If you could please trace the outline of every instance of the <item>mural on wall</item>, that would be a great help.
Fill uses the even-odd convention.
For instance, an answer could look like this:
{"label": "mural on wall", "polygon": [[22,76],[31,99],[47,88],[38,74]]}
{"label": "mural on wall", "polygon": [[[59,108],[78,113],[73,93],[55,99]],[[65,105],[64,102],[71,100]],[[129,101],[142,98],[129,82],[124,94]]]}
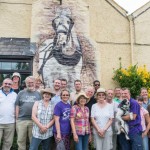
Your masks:
{"label": "mural on wall", "polygon": [[[81,32],[80,26],[84,26],[86,25],[81,23],[79,27],[78,21],[79,17],[81,22],[82,19],[85,19],[81,16],[76,17],[73,4],[66,6],[60,5],[57,3],[51,2],[51,6],[49,10],[42,13],[40,13],[40,18],[41,17],[48,21],[47,26],[49,26],[45,30],[49,32],[44,32],[44,27],[47,25],[42,26],[38,25],[39,33],[37,36],[39,38],[38,43],[38,51],[37,55],[39,62],[38,74],[41,75],[46,87],[51,87],[54,79],[61,78],[66,78],[69,83],[69,88],[73,88],[74,84],[74,80],[78,79],[82,80],[84,86],[90,85],[96,77],[96,72],[95,53],[95,49],[91,41],[85,36],[83,32]],[[44,8],[49,8],[47,3],[43,3]],[[50,14],[46,16],[45,14]]]}

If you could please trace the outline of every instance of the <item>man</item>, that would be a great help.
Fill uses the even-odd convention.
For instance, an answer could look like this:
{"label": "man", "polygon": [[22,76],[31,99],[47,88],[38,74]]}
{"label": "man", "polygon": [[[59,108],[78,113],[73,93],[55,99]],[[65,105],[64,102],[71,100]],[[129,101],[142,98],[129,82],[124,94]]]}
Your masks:
{"label": "man", "polygon": [[55,79],[53,83],[53,93],[55,93],[55,95],[51,100],[51,101],[54,106],[59,102],[61,101],[60,95],[61,91],[61,80],[59,79]]}
{"label": "man", "polygon": [[121,88],[117,87],[114,89],[114,97],[113,101],[114,101],[119,104],[120,104],[121,100]]}
{"label": "man", "polygon": [[39,92],[35,90],[35,78],[32,76],[28,76],[25,80],[26,86],[27,88],[19,92],[18,97],[17,95],[16,106],[16,128],[18,137],[17,141],[18,145],[18,150],[26,150],[26,142],[27,134],[31,143],[32,131],[32,125],[33,123],[31,119],[32,109],[34,102],[41,99],[41,96]]}
{"label": "man", "polygon": [[94,88],[90,86],[86,88],[85,92],[87,97],[89,98],[86,104],[86,105],[89,109],[90,115],[91,113],[91,111],[92,105],[96,103],[96,99],[93,97],[94,93]]}
{"label": "man", "polygon": [[145,87],[141,88],[141,90],[140,94],[143,98],[143,105],[142,105],[146,110],[147,108],[150,103],[150,99],[148,97],[148,92],[147,88],[143,88]]}
{"label": "man", "polygon": [[100,81],[99,80],[95,80],[93,83],[93,86],[95,90],[95,94],[97,91],[100,87]]}
{"label": "man", "polygon": [[117,135],[115,131],[115,117],[119,103],[115,103],[117,102],[113,101],[114,95],[114,91],[112,89],[108,89],[106,93],[106,100],[108,103],[112,105],[114,113],[114,119],[112,124],[113,132],[113,137],[112,135],[113,139],[112,137],[113,145],[113,150],[116,150],[117,142]]}
{"label": "man", "polygon": [[80,93],[85,92],[83,91],[82,90],[82,84],[81,80],[75,80],[74,83],[75,91],[71,92],[70,97],[71,104],[74,105],[75,102],[77,98]]}
{"label": "man", "polygon": [[61,90],[69,88],[67,86],[67,80],[65,79],[61,79]]}
{"label": "man", "polygon": [[3,143],[2,150],[10,150],[11,146],[12,146],[14,134],[15,128],[15,103],[17,95],[13,90],[12,87],[13,82],[12,81],[10,78],[5,78],[3,82],[2,87],[0,90],[0,146],[2,142],[2,137],[3,139]]}
{"label": "man", "polygon": [[119,141],[121,148],[121,150],[143,150],[142,143],[142,130],[141,121],[140,110],[140,106],[137,102],[137,101],[132,98],[131,98],[129,89],[127,88],[123,88],[122,91],[122,99],[128,99],[130,102],[130,114],[122,117],[123,120],[126,121],[129,127],[129,131],[128,135],[130,139],[130,143],[129,140],[126,140],[124,133],[121,133],[119,136]]}
{"label": "man", "polygon": [[113,89],[108,89],[106,92],[106,101],[111,104],[112,104],[114,112],[114,114],[117,110],[119,104],[114,101],[113,100],[114,96],[114,92]]}

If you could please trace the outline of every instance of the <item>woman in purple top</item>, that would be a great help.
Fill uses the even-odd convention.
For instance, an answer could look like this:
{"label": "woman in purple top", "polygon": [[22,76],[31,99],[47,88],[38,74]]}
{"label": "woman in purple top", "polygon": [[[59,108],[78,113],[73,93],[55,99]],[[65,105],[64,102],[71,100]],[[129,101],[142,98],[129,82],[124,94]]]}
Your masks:
{"label": "woman in purple top", "polygon": [[54,130],[54,134],[56,142],[57,145],[61,139],[64,143],[65,147],[66,150],[70,150],[70,137],[71,133],[70,118],[70,114],[71,106],[68,102],[70,95],[68,90],[62,90],[61,95],[60,93],[61,101],[57,103],[54,109],[54,117],[55,123]]}

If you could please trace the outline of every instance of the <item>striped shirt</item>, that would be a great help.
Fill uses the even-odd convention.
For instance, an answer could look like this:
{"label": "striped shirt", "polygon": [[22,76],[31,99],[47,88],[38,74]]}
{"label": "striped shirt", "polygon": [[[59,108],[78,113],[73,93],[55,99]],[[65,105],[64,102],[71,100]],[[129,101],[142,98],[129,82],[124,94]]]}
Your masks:
{"label": "striped shirt", "polygon": [[90,130],[89,115],[89,111],[88,107],[85,106],[84,108],[84,112],[78,105],[74,105],[71,110],[70,118],[71,116],[71,118],[75,118],[75,122],[74,120],[77,135],[81,135],[90,134]]}
{"label": "striped shirt", "polygon": [[[49,101],[48,107],[45,107],[43,101],[44,100],[40,100],[38,104],[37,113],[37,117],[41,124],[46,125],[53,119],[53,115],[54,109],[52,103],[51,105],[51,101]],[[48,128],[47,132],[46,133],[42,133],[41,135],[40,130],[40,128],[36,125],[38,124],[33,123],[33,127],[32,131],[33,137],[41,139],[46,139],[53,136],[53,127]]]}

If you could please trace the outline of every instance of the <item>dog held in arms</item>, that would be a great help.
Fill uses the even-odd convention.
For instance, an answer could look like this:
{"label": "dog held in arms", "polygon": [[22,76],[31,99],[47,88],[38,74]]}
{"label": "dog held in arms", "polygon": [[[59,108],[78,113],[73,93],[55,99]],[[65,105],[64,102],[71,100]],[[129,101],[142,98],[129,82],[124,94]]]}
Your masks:
{"label": "dog held in arms", "polygon": [[121,134],[119,133],[124,132],[125,134],[126,139],[129,140],[129,136],[128,135],[129,129],[127,124],[122,118],[122,116],[124,116],[128,114],[130,114],[131,121],[133,118],[133,113],[130,113],[129,111],[130,107],[130,103],[128,99],[123,99],[119,106],[118,105],[118,109],[116,115],[116,121],[115,125],[117,132],[117,134]]}

